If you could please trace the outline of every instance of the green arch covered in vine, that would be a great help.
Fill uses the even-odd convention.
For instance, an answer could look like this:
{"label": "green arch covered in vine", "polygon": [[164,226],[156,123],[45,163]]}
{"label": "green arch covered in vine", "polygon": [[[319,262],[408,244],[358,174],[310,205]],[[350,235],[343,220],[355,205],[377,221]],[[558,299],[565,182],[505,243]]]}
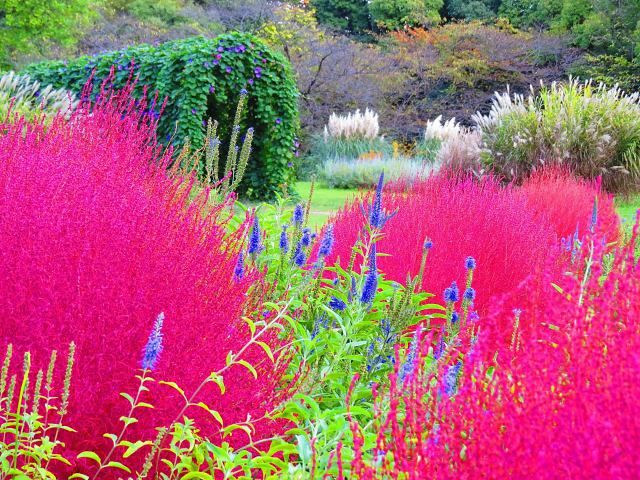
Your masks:
{"label": "green arch covered in vine", "polygon": [[[95,89],[114,69],[113,86],[117,89],[126,85],[132,71],[138,81],[133,95],[141,96],[145,87],[150,94],[157,91],[160,98],[167,98],[167,103],[158,123],[158,139],[180,148],[188,139],[193,148],[202,148],[206,134],[205,122],[210,117],[220,122],[220,135],[223,146],[228,144],[237,103],[242,90],[247,90],[247,103],[241,123],[241,131],[254,127],[253,151],[239,191],[255,198],[272,197],[281,184],[291,182],[293,173],[293,160],[299,123],[297,101],[298,94],[292,69],[284,57],[250,34],[230,33],[214,38],[196,37],[164,43],[156,46],[140,45],[95,56],[84,56],[68,62],[54,61],[35,64],[25,68],[25,72],[44,84],[80,92],[93,73]],[[158,107],[152,105],[151,114],[156,115]]]}

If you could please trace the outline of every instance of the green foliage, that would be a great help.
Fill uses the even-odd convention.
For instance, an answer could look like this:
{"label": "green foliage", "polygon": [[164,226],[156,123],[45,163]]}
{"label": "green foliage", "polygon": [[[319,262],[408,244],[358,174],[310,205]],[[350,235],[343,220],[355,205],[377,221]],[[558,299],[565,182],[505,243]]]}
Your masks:
{"label": "green foliage", "polygon": [[26,53],[42,55],[55,46],[71,47],[77,42],[79,33],[83,27],[87,25],[92,16],[92,0],[3,0],[0,4],[0,66],[14,65],[18,55]]}
{"label": "green foliage", "polygon": [[519,28],[544,27],[549,27],[551,23],[559,14],[563,6],[563,0],[503,0],[498,10],[500,16],[507,18],[513,25]]}
{"label": "green foliage", "polygon": [[[52,478],[48,468],[58,463],[70,464],[68,460],[61,454],[65,444],[59,439],[60,432],[75,432],[72,428],[64,425],[64,418],[68,412],[69,398],[74,362],[75,344],[70,343],[66,366],[61,382],[55,378],[59,375],[56,369],[57,351],[53,350],[46,372],[42,370],[34,372],[30,352],[24,352],[21,374],[10,375],[13,353],[12,344],[8,345],[4,356],[0,373],[0,478],[42,479]],[[58,392],[54,387],[54,379],[56,384],[62,384],[62,389]]]}
{"label": "green foliage", "polygon": [[367,0],[310,0],[310,6],[316,10],[316,15],[319,22],[330,27],[358,34],[364,33],[370,29],[370,21]]}
{"label": "green foliage", "polygon": [[126,10],[137,18],[144,20],[157,20],[169,25],[179,22],[183,18],[180,14],[180,10],[184,5],[184,1],[178,0],[134,0],[125,4]]}
{"label": "green foliage", "polygon": [[613,85],[618,84],[622,90],[629,92],[640,91],[640,63],[636,60],[629,60],[623,56],[605,55],[585,55],[583,61],[573,67],[570,72],[575,76],[585,79],[592,79],[596,83],[603,83],[607,85]]}
{"label": "green foliage", "polygon": [[493,18],[496,16],[498,7],[501,3],[500,0],[474,0],[470,1],[462,0],[449,0],[446,4],[446,13],[452,18],[470,20],[485,20]]}
{"label": "green foliage", "polygon": [[166,43],[156,47],[141,45],[94,57],[85,56],[70,62],[46,62],[29,66],[25,71],[45,84],[80,92],[93,72],[93,94],[96,95],[102,82],[108,79],[109,85],[117,88],[126,85],[132,72],[137,79],[134,95],[139,96],[157,91],[160,99],[151,105],[150,114],[158,115],[163,97],[169,98],[158,124],[158,138],[179,148],[187,144],[196,149],[204,147],[207,120],[212,117],[219,121],[218,136],[228,145],[233,134],[234,106],[244,88],[248,91],[247,105],[239,123],[242,128],[254,127],[253,153],[239,191],[251,197],[271,197],[281,184],[290,182],[292,173],[293,147],[298,127],[297,92],[294,78],[288,63],[281,54],[273,52],[262,42],[250,34],[230,33],[211,39],[196,37]]}
{"label": "green foliage", "polygon": [[369,4],[369,9],[374,23],[380,28],[386,30],[398,30],[406,26],[432,26],[438,24],[440,20],[439,10],[443,7],[443,0],[372,0]]}

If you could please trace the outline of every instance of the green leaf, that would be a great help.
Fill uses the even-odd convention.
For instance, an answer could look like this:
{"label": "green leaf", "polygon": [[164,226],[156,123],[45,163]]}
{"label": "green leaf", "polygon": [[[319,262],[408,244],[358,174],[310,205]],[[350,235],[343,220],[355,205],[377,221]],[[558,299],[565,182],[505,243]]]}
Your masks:
{"label": "green leaf", "polygon": [[117,440],[117,436],[114,434],[109,433],[105,433],[104,435],[103,433],[103,437],[111,439],[112,442],[115,447]]}
{"label": "green leaf", "polygon": [[199,479],[211,480],[213,477],[205,473],[201,472],[189,472],[189,473],[185,475],[180,477],[182,480]]}
{"label": "green leaf", "polygon": [[213,410],[207,405],[203,402],[200,402],[195,405],[203,409],[213,416],[216,421],[222,426],[223,426],[223,420],[221,416],[218,411],[214,410]]}
{"label": "green leaf", "polygon": [[128,400],[131,406],[133,407],[135,403],[134,399],[130,394],[123,392],[121,392],[120,395],[121,396]]}
{"label": "green leaf", "polygon": [[131,470],[126,466],[119,462],[114,461],[110,461],[103,467],[106,468],[116,468],[128,472],[126,473],[131,473]]}
{"label": "green leaf", "polygon": [[102,462],[100,458],[95,452],[89,451],[82,451],[84,452],[80,452],[77,456],[78,459],[85,458],[90,459],[94,461],[99,465],[102,465]]}
{"label": "green leaf", "polygon": [[159,381],[159,385],[160,384],[166,385],[177,391],[185,400],[186,401],[188,400],[183,390],[174,382]]}
{"label": "green leaf", "polygon": [[236,363],[243,366],[249,370],[255,379],[259,378],[258,377],[257,371],[255,369],[250,363],[245,360],[241,359],[236,361]]}
{"label": "green leaf", "polygon": [[223,376],[215,372],[212,372],[209,377],[209,379],[218,385],[219,388],[222,395],[224,395],[226,390],[226,388],[224,382]]}
{"label": "green leaf", "polygon": [[126,426],[130,426],[128,425],[134,424],[138,422],[138,419],[137,419],[133,417],[122,416],[118,419],[121,420],[125,425]]}
{"label": "green leaf", "polygon": [[262,341],[256,341],[255,343],[262,347],[265,352],[271,361],[272,363],[276,361],[274,359],[273,353],[269,345]]}
{"label": "green leaf", "polygon": [[127,447],[126,451],[123,454],[123,458],[127,458],[134,454],[137,451],[144,446],[151,445],[154,443],[150,441],[141,441],[139,440],[133,443],[125,441],[121,441],[121,446]]}

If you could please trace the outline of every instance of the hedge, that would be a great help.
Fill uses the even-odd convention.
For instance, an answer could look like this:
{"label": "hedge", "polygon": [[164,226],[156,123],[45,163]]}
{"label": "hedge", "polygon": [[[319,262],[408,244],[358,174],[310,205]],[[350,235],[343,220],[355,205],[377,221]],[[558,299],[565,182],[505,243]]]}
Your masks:
{"label": "hedge", "polygon": [[[206,135],[206,119],[211,118],[220,121],[220,135],[223,145],[228,145],[237,103],[242,89],[248,91],[248,100],[241,123],[241,131],[254,127],[253,152],[239,191],[253,198],[265,198],[273,196],[281,184],[291,182],[293,171],[293,159],[299,122],[297,104],[298,93],[291,67],[281,54],[272,50],[252,35],[239,33],[228,33],[215,38],[195,37],[169,42],[156,46],[142,45],[94,56],[86,56],[70,61],[50,61],[27,66],[24,71],[40,82],[80,93],[93,72],[94,93],[114,68],[113,88],[119,88],[127,84],[131,70],[138,79],[134,95],[142,97],[145,86],[151,92],[157,91],[160,97],[169,99],[159,121],[158,138],[165,143],[171,143],[179,149],[188,140],[194,148],[202,148]],[[151,114],[159,115],[155,108],[152,103]]]}

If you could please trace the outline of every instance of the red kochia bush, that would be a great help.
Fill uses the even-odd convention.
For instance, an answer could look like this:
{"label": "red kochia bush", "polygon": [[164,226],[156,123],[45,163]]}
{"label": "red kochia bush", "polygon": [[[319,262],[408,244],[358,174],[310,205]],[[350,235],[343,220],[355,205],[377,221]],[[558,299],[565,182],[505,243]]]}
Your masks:
{"label": "red kochia bush", "polygon": [[[440,295],[455,279],[461,287],[465,278],[464,258],[472,255],[478,263],[474,278],[474,287],[477,293],[476,305],[482,312],[491,298],[512,290],[529,275],[542,266],[557,244],[555,234],[548,222],[543,221],[529,208],[526,198],[515,188],[501,186],[497,180],[489,178],[479,181],[468,178],[455,178],[439,175],[415,183],[405,191],[397,185],[390,185],[383,197],[383,206],[387,211],[399,210],[383,229],[384,237],[379,244],[378,251],[391,256],[380,257],[379,266],[386,277],[404,283],[408,272],[412,275],[418,274],[424,241],[427,237],[434,243],[428,257],[422,288]],[[365,221],[357,201],[348,205],[334,217],[336,246],[331,260],[349,261],[350,248],[363,228]]]}
{"label": "red kochia bush", "polygon": [[[640,305],[640,266],[634,258],[634,242],[618,252],[612,272],[603,280],[600,263],[604,252],[600,238],[594,241],[595,263],[589,279],[583,284],[583,273],[557,276],[553,270],[546,270],[522,287],[530,293],[521,314],[520,329],[505,331],[504,324],[513,323],[514,313],[499,305],[480,321],[480,335],[475,345],[464,335],[450,356],[453,363],[463,358],[458,380],[447,375],[451,367],[445,363],[435,377],[431,366],[414,374],[403,386],[394,374],[391,383],[391,413],[387,416],[378,413],[378,421],[393,438],[389,441],[382,432],[377,443],[383,459],[377,467],[362,449],[357,450],[351,477],[362,479],[391,478],[493,478],[549,479],[562,478],[597,478],[608,479],[637,478],[640,462],[637,447],[640,442]],[[405,421],[398,425],[398,412],[407,412]],[[588,252],[586,248],[576,265],[582,265]],[[428,353],[429,343],[423,345],[423,355]],[[496,342],[499,337],[516,340]],[[563,290],[559,294],[552,281]]]}
{"label": "red kochia bush", "polygon": [[[72,340],[77,346],[67,423],[80,432],[66,437],[67,449],[76,452],[89,447],[101,451],[109,445],[101,434],[120,431],[119,417],[128,413],[127,405],[118,392],[136,393],[135,376],[156,315],[164,311],[164,348],[153,378],[176,382],[189,394],[213,371],[223,367],[228,350],[239,351],[250,335],[241,319],[249,285],[257,278],[250,272],[241,282],[233,279],[239,237],[225,237],[224,208],[206,206],[206,191],[189,203],[193,179],[178,180],[166,172],[171,152],[162,153],[156,145],[148,118],[125,93],[91,107],[84,105],[68,122],[58,117],[49,124],[1,124],[0,159],[0,351],[10,342],[18,352],[31,351],[36,368],[45,368],[51,349],[65,350]],[[244,358],[258,367],[260,375],[257,381],[241,366],[224,373],[228,392],[221,397],[215,388],[205,389],[200,399],[220,411],[226,423],[261,417],[272,402],[279,378],[261,348],[247,350]],[[155,404],[155,410],[142,409],[143,419],[135,426],[144,438],[154,439],[157,426],[168,425],[183,404],[174,390],[157,385],[145,401]],[[215,426],[208,416],[197,425],[206,434],[213,434]],[[265,424],[256,436],[268,435],[270,426]],[[188,411],[187,416],[198,416],[198,412]]]}
{"label": "red kochia bush", "polygon": [[566,238],[574,234],[577,229],[579,237],[583,238],[591,226],[594,201],[598,196],[595,232],[608,243],[617,242],[620,238],[620,219],[616,211],[613,196],[601,190],[600,183],[577,178],[567,171],[556,167],[551,167],[547,169],[538,170],[523,183],[522,189],[531,208],[551,223],[557,235],[562,238]]}

